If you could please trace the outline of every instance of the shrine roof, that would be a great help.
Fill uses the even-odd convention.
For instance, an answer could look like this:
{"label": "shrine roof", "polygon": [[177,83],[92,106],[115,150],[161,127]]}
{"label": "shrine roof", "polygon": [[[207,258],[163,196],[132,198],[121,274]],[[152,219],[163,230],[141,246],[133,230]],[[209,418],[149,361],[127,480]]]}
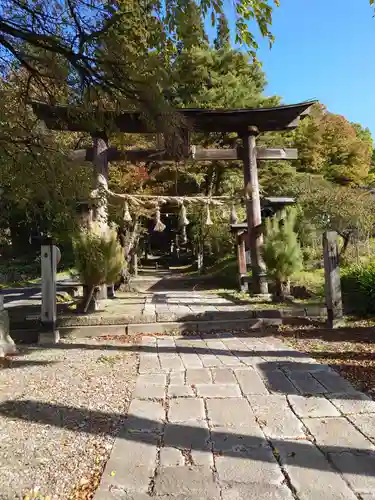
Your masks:
{"label": "shrine roof", "polygon": [[[285,105],[268,108],[226,109],[198,109],[186,108],[173,110],[182,117],[182,121],[187,129],[205,132],[237,132],[244,131],[251,127],[255,127],[261,132],[284,130],[295,128],[298,124],[299,120],[309,113],[309,108],[317,101],[307,101],[296,104]],[[117,113],[110,111],[89,110],[83,111],[82,108],[71,106],[59,106],[33,101],[31,103],[34,112],[39,119],[43,120],[49,129],[62,130],[95,132],[95,121],[102,123],[110,123],[115,126],[121,131],[127,133],[156,133],[155,126],[149,123],[141,112],[131,111],[122,111]]]}

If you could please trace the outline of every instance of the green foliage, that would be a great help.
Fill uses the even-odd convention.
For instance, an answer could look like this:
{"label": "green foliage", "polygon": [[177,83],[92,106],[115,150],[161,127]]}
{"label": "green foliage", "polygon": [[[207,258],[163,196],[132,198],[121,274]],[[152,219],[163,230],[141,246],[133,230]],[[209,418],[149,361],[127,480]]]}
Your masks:
{"label": "green foliage", "polygon": [[[204,275],[214,279],[214,282],[218,285],[216,286],[221,286],[226,289],[236,289],[238,286],[238,268],[237,259],[232,255],[228,255],[221,258],[217,258],[213,264],[207,266],[204,270]],[[194,276],[198,276],[202,274],[197,271],[189,272],[189,275]]]}
{"label": "green foliage", "polygon": [[[67,156],[68,150],[74,148],[77,141],[78,133],[61,133],[49,131],[38,124],[30,109],[21,101],[28,84],[22,74],[14,74],[9,82],[3,81],[0,85],[0,160],[2,167],[0,171],[0,186],[1,192],[0,209],[0,228],[19,230],[21,226],[35,227],[37,224],[45,233],[60,237],[74,228],[77,199],[87,199],[91,186],[92,175],[91,170],[70,162]],[[28,235],[26,230],[27,237],[23,244],[27,246]]]}
{"label": "green foliage", "polygon": [[280,213],[266,220],[265,240],[262,249],[263,258],[270,276],[274,279],[281,282],[285,282],[289,280],[291,276],[302,268],[302,255],[300,245],[297,239],[297,235],[294,230],[296,215],[294,209],[287,209],[284,213]]}
{"label": "green foliage", "polygon": [[[206,210],[203,208],[196,209],[191,213],[188,214],[190,225],[188,226],[189,238],[197,249],[201,246],[205,255],[204,260],[205,268],[217,260],[234,254],[234,238],[230,231],[229,222],[230,215],[228,207],[222,207],[212,208],[211,206],[210,212],[212,221],[212,225],[207,226],[205,223],[206,215]],[[244,216],[244,211],[239,209],[238,213],[239,217]]]}
{"label": "green foliage", "polygon": [[361,316],[375,314],[375,261],[371,261],[370,263],[366,264],[355,265],[343,270],[341,274],[341,281],[344,307],[347,313],[355,314]]}
{"label": "green foliage", "polygon": [[228,22],[225,16],[221,16],[218,20],[217,25],[217,35],[214,41],[214,48],[217,50],[230,48],[230,30],[228,24]]}
{"label": "green foliage", "polygon": [[310,221],[311,224],[321,232],[325,230],[335,230],[348,242],[353,235],[359,235],[366,236],[372,230],[375,220],[375,202],[371,193],[355,188],[336,185],[318,176],[305,176],[295,193],[301,206],[305,220]]}
{"label": "green foliage", "polygon": [[206,46],[195,46],[188,50],[183,50],[175,61],[171,69],[171,83],[169,87],[169,95],[172,103],[177,107],[227,108],[244,107],[257,107],[267,102],[261,94],[266,84],[264,73],[259,67],[251,62],[247,54],[228,47],[220,50],[216,50]]}
{"label": "green foliage", "polygon": [[294,145],[299,151],[299,159],[295,162],[297,170],[322,175],[327,179],[340,184],[357,184],[362,182],[368,175],[372,160],[373,143],[370,131],[362,128],[359,124],[352,124],[342,116],[329,113],[322,105],[316,104],[310,116],[303,120],[294,133]]}
{"label": "green foliage", "polygon": [[73,245],[77,270],[83,284],[87,285],[89,289],[104,283],[114,283],[118,279],[124,264],[124,254],[122,249],[118,242],[115,231],[111,231],[106,235],[100,234],[90,231],[80,233],[74,238]]}
{"label": "green foliage", "polygon": [[[77,98],[85,97],[89,103],[92,99],[104,98],[118,103],[125,99],[150,111],[150,106],[160,110],[161,100],[156,104],[163,75],[161,60],[170,60],[179,52],[181,40],[187,45],[195,43],[194,38],[201,30],[202,18],[210,17],[213,25],[225,15],[225,3],[212,0],[143,1],[121,0],[114,3],[95,0],[88,2],[84,0],[27,0],[21,2],[17,0],[4,0],[0,5],[1,28],[0,47],[1,70],[4,74],[11,65],[21,65],[36,84],[43,88],[46,81],[69,80],[72,94]],[[236,40],[245,44],[254,55],[258,45],[249,29],[249,20],[255,20],[262,35],[272,40],[270,29],[273,7],[278,4],[278,0],[236,0],[234,6],[236,13]]]}

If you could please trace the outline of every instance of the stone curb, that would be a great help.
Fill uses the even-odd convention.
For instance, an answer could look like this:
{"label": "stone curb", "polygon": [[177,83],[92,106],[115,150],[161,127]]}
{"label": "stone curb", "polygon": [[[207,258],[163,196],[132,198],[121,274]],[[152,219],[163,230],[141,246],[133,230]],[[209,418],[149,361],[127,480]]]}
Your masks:
{"label": "stone curb", "polygon": [[[239,320],[206,321],[186,322],[130,323],[119,325],[81,325],[58,327],[61,337],[71,336],[76,337],[91,337],[111,335],[128,335],[130,336],[140,334],[159,334],[174,333],[179,334],[195,332],[204,332],[228,330],[259,330],[264,327],[277,326],[295,321],[300,322],[301,318],[289,318],[284,320],[283,318],[257,318],[259,319]],[[305,323],[309,322],[305,317]]]}

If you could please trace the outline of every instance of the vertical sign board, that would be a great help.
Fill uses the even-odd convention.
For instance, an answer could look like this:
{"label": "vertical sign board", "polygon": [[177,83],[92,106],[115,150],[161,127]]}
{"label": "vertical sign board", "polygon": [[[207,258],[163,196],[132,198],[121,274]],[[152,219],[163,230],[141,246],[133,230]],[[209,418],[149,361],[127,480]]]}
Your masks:
{"label": "vertical sign board", "polygon": [[343,318],[343,312],[341,288],[337,235],[336,231],[326,231],[323,235],[323,249],[324,259],[325,281],[325,289],[326,303],[328,318],[328,326],[332,328],[336,322]]}
{"label": "vertical sign board", "polygon": [[39,343],[54,342],[58,342],[58,333],[56,330],[56,318],[57,314],[56,295],[56,277],[57,263],[59,262],[61,255],[60,250],[55,246],[54,242],[51,238],[47,238],[42,241],[41,250],[41,268],[42,294],[41,317],[41,332],[39,338]]}

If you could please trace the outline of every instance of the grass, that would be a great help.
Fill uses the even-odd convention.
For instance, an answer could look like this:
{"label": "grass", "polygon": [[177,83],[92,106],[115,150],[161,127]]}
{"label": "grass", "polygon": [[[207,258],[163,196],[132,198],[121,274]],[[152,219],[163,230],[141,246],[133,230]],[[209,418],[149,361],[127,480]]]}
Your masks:
{"label": "grass", "polygon": [[303,286],[316,298],[324,298],[324,269],[315,269],[313,270],[304,270],[296,274],[292,277],[291,282],[293,286]]}
{"label": "grass", "polygon": [[227,259],[216,264],[217,276],[223,277],[223,282],[228,275],[229,277],[228,282],[232,284],[235,276],[234,284],[225,287],[211,290],[211,293],[217,294],[240,304],[251,304],[253,308],[260,309],[273,309],[282,307],[289,308],[295,306],[321,303],[324,299],[324,269],[308,270],[301,271],[292,277],[291,284],[295,287],[305,287],[307,291],[312,297],[305,299],[297,298],[290,302],[284,304],[276,303],[266,300],[260,300],[256,297],[253,297],[246,292],[241,292],[236,289],[237,285],[237,272],[236,261],[231,261]]}
{"label": "grass", "polygon": [[[23,288],[31,286],[40,285],[41,281],[40,272],[39,273],[39,277],[27,278],[23,280],[11,280],[0,283],[0,291],[8,288]],[[62,271],[57,273],[57,280],[67,277],[68,271]],[[76,277],[75,270],[69,270],[72,276],[72,278]]]}
{"label": "grass", "polygon": [[269,301],[264,299],[260,300],[256,297],[249,295],[249,293],[231,289],[217,289],[215,290],[209,290],[208,292],[219,296],[229,300],[239,305],[251,305],[253,309],[278,309],[282,306],[284,308],[291,307],[291,304],[282,304]]}
{"label": "grass", "polygon": [[237,263],[236,259],[231,256],[226,257],[218,260],[211,265],[206,267],[202,272],[195,270],[186,273],[191,276],[204,276],[214,278],[222,282],[225,287],[231,288],[235,288],[237,285]]}

